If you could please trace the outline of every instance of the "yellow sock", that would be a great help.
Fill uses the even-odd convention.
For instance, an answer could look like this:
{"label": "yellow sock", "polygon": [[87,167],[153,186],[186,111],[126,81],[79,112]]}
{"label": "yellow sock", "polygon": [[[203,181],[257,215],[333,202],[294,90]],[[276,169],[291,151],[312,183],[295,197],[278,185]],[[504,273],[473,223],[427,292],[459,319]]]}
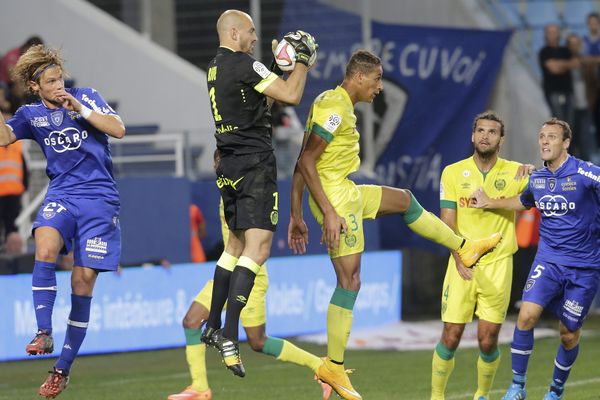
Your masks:
{"label": "yellow sock", "polygon": [[[328,356],[332,360],[340,363],[344,363],[344,355],[353,320],[353,314],[352,310],[358,293],[338,287],[335,290],[329,304],[327,316]],[[344,370],[343,364],[329,363],[329,366],[335,370]]]}
{"label": "yellow sock", "polygon": [[431,384],[432,388],[431,393],[431,400],[443,400],[445,395],[445,389],[450,376],[454,368],[455,364],[454,351],[445,348],[440,342],[433,353],[432,368],[432,376]]}
{"label": "yellow sock", "polygon": [[206,344],[197,344],[195,345],[186,345],[186,357],[189,367],[190,374],[192,379],[192,387],[199,391],[205,391],[209,389],[207,378],[205,356]]}
{"label": "yellow sock", "polygon": [[429,212],[425,211],[413,222],[407,225],[412,231],[425,238],[442,245],[451,250],[458,250],[463,242],[463,238],[455,234],[455,232],[436,216]]}
{"label": "yellow sock", "polygon": [[322,363],[322,359],[296,346],[287,340],[283,340],[283,346],[280,354],[276,359],[285,362],[291,362],[299,365],[309,367],[314,373]]}
{"label": "yellow sock", "polygon": [[501,358],[498,349],[491,355],[480,354],[477,364],[478,382],[478,388],[474,398],[476,399],[482,396],[488,396],[495,377],[496,372],[499,366]]}

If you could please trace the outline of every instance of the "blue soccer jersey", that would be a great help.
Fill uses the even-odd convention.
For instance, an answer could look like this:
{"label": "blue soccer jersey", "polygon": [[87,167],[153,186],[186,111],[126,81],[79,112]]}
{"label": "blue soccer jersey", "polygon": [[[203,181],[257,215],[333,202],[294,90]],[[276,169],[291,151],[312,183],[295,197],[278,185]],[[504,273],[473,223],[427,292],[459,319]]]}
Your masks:
{"label": "blue soccer jersey", "polygon": [[547,168],[534,172],[530,178],[529,186],[521,195],[520,199],[523,205],[529,208],[536,207],[541,212],[540,235],[537,258],[544,261],[571,267],[600,269],[600,228],[599,224],[600,196],[600,168],[593,164],[570,156],[554,173]]}
{"label": "blue soccer jersey", "polygon": [[[38,143],[47,159],[46,173],[50,180],[47,197],[73,197],[103,199],[113,202],[118,202],[119,198],[112,172],[112,160],[107,135],[93,126],[78,113],[64,108],[50,109],[42,101],[20,107],[12,118],[7,122],[17,139],[32,139]],[[82,104],[99,113],[117,115],[96,90],[89,88],[71,88],[66,90]]]}

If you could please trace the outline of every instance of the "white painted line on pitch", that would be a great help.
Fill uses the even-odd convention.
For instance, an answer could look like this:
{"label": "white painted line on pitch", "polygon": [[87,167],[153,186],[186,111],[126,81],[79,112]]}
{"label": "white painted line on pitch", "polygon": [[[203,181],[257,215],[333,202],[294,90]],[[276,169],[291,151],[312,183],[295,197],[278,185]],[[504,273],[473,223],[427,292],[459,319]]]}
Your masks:
{"label": "white painted line on pitch", "polygon": [[[569,388],[575,386],[582,386],[595,383],[600,383],[600,377],[598,378],[594,378],[579,380],[567,381],[566,388],[567,393]],[[455,395],[457,394],[444,397],[448,400],[463,399],[466,397],[470,398],[474,392],[464,392],[466,393]],[[527,386],[527,389],[537,390],[540,389],[547,389],[550,385],[545,385],[543,386]],[[490,390],[490,394],[504,394],[506,391],[506,389],[503,390],[499,389]]]}

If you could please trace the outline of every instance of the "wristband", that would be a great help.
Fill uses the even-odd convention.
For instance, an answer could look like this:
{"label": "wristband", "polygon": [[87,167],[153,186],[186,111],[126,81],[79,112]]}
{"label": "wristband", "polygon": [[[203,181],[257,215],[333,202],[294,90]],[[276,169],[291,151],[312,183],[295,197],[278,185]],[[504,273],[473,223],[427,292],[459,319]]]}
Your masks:
{"label": "wristband", "polygon": [[89,119],[92,113],[92,110],[84,105],[83,104],[79,113],[84,119]]}

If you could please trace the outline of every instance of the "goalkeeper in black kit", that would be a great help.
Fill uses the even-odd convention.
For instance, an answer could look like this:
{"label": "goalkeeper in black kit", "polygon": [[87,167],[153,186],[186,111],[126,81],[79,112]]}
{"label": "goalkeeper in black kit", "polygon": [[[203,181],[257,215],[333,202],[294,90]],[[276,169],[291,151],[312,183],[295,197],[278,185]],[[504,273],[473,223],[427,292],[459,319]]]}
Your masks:
{"label": "goalkeeper in black kit", "polygon": [[[278,201],[276,165],[272,144],[272,132],[270,106],[274,100],[294,105],[300,102],[305,86],[310,61],[316,53],[317,45],[311,35],[301,31],[288,33],[284,38],[294,47],[297,56],[295,69],[291,72],[287,80],[282,79],[263,64],[252,57],[254,47],[257,41],[256,31],[251,16],[238,10],[227,10],[218,18],[217,29],[220,43],[215,57],[208,65],[207,80],[208,92],[216,130],[215,135],[220,158],[216,168],[217,182],[224,205],[224,215],[230,234],[224,251],[218,261],[214,274],[214,285],[209,316],[201,338],[202,342],[218,349],[226,366],[237,376],[245,377],[245,370],[240,357],[238,342],[238,328],[241,311],[246,305],[257,274],[269,255],[273,236],[278,220]],[[221,329],[221,313],[227,301],[225,324]]]}

